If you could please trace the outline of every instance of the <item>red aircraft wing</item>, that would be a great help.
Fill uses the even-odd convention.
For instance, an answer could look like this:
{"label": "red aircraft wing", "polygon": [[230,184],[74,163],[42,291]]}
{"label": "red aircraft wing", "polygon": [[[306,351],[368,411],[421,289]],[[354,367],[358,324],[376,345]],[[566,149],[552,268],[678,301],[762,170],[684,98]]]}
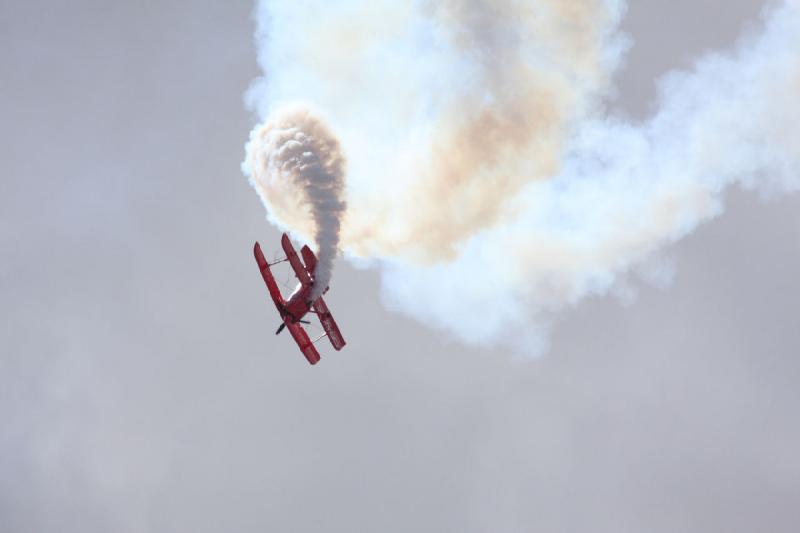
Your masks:
{"label": "red aircraft wing", "polygon": [[[337,351],[342,349],[346,343],[343,338],[336,323],[333,318],[324,300],[320,297],[313,303],[313,307],[319,318],[326,333],[332,344]],[[313,273],[317,263],[317,259],[312,250],[306,245],[300,250],[307,269],[309,273]],[[322,292],[327,292],[327,288]]]}
{"label": "red aircraft wing", "polygon": [[270,267],[263,254],[260,246],[258,242],[256,242],[254,248],[254,254],[263,278],[266,284],[270,294],[278,310],[282,313],[281,305],[285,303],[278,286],[274,278],[271,273]]}
{"label": "red aircraft wing", "polygon": [[287,327],[301,351],[311,365],[314,365],[320,361],[320,356],[313,343],[302,326],[298,323],[292,323],[287,319],[285,322]]}
{"label": "red aircraft wing", "polygon": [[333,347],[338,351],[342,349],[346,343],[341,334],[338,327],[322,297],[320,297],[313,303],[313,307],[318,316],[323,327]]}
{"label": "red aircraft wing", "polygon": [[282,246],[287,258],[293,269],[297,277],[304,286],[308,286],[312,284],[312,281],[309,273],[300,260],[287,234],[284,233],[281,240]]}

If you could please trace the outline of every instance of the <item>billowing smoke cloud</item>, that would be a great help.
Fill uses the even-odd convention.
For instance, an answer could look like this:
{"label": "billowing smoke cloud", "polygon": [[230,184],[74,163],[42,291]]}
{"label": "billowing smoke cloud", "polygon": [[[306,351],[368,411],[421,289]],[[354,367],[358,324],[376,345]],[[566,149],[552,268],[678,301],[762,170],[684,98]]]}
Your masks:
{"label": "billowing smoke cloud", "polygon": [[657,280],[666,276],[653,254],[722,211],[722,192],[733,183],[777,193],[800,188],[800,64],[800,4],[787,0],[767,12],[761,34],[744,40],[736,51],[704,57],[691,72],[672,74],[661,83],[660,107],[648,122],[634,124],[606,114],[603,101],[613,92],[612,77],[627,47],[617,28],[626,4],[619,0],[457,0],[361,3],[312,1],[301,6],[264,0],[258,11],[260,59],[267,76],[250,94],[263,116],[281,102],[299,99],[325,110],[350,160],[341,244],[352,257],[368,258],[383,269],[387,305],[443,327],[468,342],[517,344],[534,353],[543,350],[550,316],[588,296],[608,294],[632,273]]}
{"label": "billowing smoke cloud", "polygon": [[280,226],[291,228],[307,240],[315,242],[318,249],[318,262],[314,273],[315,283],[310,296],[312,300],[320,296],[330,282],[333,264],[339,245],[340,221],[346,207],[342,198],[344,162],[338,142],[325,125],[307,110],[300,107],[286,107],[279,109],[267,123],[253,130],[247,147],[244,168],[262,199],[272,219]]}

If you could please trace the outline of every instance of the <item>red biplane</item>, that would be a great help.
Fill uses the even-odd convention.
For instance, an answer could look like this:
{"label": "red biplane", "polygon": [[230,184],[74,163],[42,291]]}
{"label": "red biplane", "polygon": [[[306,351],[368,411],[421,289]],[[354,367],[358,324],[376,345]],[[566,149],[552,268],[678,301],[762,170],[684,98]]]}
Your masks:
{"label": "red biplane", "polygon": [[[315,342],[326,336],[337,351],[342,349],[346,344],[322,296],[311,302],[310,296],[314,285],[314,273],[317,262],[317,258],[308,246],[304,246],[301,250],[303,261],[302,263],[288,236],[284,232],[281,243],[287,258],[271,263],[267,262],[261,250],[259,243],[255,243],[254,254],[263,278],[283,321],[275,335],[279,334],[287,327],[309,363],[313,365],[320,361],[320,356],[314,345]],[[274,265],[285,261],[289,262],[300,282],[288,300],[284,300],[270,269]],[[309,313],[316,314],[326,333],[312,341],[301,324],[310,324],[302,318]],[[322,292],[328,292],[328,286]]]}

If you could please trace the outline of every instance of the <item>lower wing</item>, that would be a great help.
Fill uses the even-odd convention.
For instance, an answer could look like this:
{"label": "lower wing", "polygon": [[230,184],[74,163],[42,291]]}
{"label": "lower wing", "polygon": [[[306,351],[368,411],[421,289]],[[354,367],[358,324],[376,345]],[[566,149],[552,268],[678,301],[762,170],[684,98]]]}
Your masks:
{"label": "lower wing", "polygon": [[346,343],[341,334],[338,327],[326,305],[322,297],[320,297],[314,302],[313,307],[318,316],[323,327],[332,345],[337,351],[342,349]]}
{"label": "lower wing", "polygon": [[281,306],[285,303],[275,280],[271,273],[269,265],[264,256],[258,242],[256,242],[254,248],[254,254],[263,278],[266,284],[270,294],[278,310],[282,313]]}
{"label": "lower wing", "polygon": [[289,322],[288,318],[285,322],[292,336],[303,354],[311,365],[315,365],[320,359],[319,354],[314,345],[311,341],[303,327],[298,323]]}

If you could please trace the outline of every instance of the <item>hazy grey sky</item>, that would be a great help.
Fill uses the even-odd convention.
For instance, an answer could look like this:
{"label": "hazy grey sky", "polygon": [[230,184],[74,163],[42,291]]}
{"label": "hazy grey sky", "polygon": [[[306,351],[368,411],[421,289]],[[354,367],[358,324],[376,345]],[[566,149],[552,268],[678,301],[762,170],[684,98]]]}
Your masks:
{"label": "hazy grey sky", "polygon": [[[263,208],[238,169],[253,118],[242,107],[242,93],[256,75],[250,2],[5,2],[0,3],[0,115],[3,124],[0,162],[0,532],[435,531],[654,532],[794,532],[800,519],[800,333],[796,310],[800,286],[800,197],[764,202],[751,195],[731,192],[727,214],[667,251],[678,273],[668,290],[643,287],[630,306],[612,299],[588,301],[560,318],[547,357],[529,362],[499,351],[471,349],[381,308],[377,274],[338,264],[329,303],[350,345],[341,354],[326,350],[321,364],[311,369],[286,336],[273,336],[278,321],[250,253],[254,239],[276,248],[278,233],[264,222]],[[636,41],[619,81],[618,111],[643,118],[655,95],[655,77],[669,69],[687,67],[702,50],[728,46],[758,16],[760,1],[705,2],[640,0],[632,3],[624,27]]]}

